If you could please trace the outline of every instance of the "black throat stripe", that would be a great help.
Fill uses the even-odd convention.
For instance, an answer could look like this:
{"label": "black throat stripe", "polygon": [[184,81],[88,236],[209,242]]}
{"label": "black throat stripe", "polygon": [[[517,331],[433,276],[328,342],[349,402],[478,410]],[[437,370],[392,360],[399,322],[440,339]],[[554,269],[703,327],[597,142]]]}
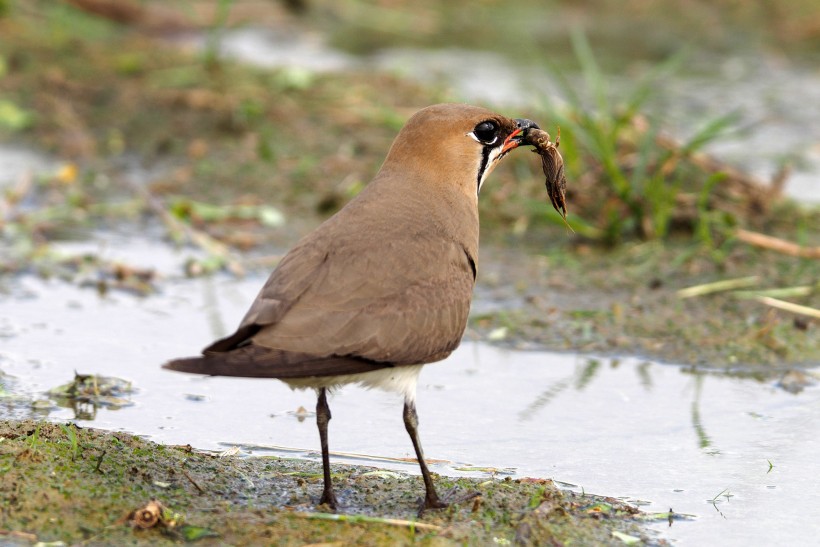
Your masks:
{"label": "black throat stripe", "polygon": [[485,171],[488,165],[491,147],[485,145],[482,149],[482,159],[481,164],[478,171],[477,180],[477,194],[480,192],[481,182]]}

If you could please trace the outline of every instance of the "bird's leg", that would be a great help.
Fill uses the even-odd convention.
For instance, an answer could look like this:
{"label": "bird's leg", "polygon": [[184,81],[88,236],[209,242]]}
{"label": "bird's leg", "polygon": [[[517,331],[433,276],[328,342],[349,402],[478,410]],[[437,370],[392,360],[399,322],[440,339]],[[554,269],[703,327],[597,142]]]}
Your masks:
{"label": "bird's leg", "polygon": [[415,406],[415,402],[411,400],[405,400],[403,415],[405,426],[413,444],[421,471],[426,490],[425,499],[421,510],[447,507],[448,504],[440,500],[437,494],[428,468],[424,459],[421,445],[418,433],[418,418]]}
{"label": "bird's leg", "polygon": [[337,501],[333,489],[331,479],[327,430],[331,415],[326,396],[326,388],[322,387],[319,391],[316,412],[318,429],[319,429],[323,465],[324,483],[324,488],[322,496],[320,500],[320,505],[327,504],[330,508],[335,510],[337,507]]}

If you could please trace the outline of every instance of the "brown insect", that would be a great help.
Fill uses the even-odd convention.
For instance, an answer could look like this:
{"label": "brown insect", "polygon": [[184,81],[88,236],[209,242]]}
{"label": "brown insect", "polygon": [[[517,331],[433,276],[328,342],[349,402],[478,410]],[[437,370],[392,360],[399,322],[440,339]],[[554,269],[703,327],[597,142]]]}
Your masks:
{"label": "brown insect", "polygon": [[535,147],[534,152],[541,156],[542,168],[546,178],[545,185],[551,202],[555,210],[559,212],[566,223],[566,204],[565,200],[566,180],[564,173],[564,164],[563,159],[558,150],[560,142],[560,127],[556,136],[556,141],[552,143],[549,133],[538,128],[531,127],[527,129],[524,138],[524,143]]}

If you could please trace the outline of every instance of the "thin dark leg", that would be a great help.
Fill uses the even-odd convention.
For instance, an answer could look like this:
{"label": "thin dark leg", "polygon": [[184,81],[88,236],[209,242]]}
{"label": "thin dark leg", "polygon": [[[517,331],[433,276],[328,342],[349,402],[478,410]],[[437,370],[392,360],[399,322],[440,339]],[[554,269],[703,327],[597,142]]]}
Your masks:
{"label": "thin dark leg", "polygon": [[335,510],[337,507],[337,501],[333,489],[331,480],[327,429],[331,416],[326,396],[326,388],[321,388],[319,392],[316,410],[317,421],[320,437],[323,466],[324,482],[324,488],[320,504],[327,504],[330,508]]}
{"label": "thin dark leg", "polygon": [[406,429],[410,437],[414,447],[422,474],[426,490],[425,500],[422,509],[430,509],[447,507],[447,504],[440,500],[437,494],[429,471],[423,456],[423,454],[418,433],[418,418],[414,402],[406,400],[404,407],[403,416]]}

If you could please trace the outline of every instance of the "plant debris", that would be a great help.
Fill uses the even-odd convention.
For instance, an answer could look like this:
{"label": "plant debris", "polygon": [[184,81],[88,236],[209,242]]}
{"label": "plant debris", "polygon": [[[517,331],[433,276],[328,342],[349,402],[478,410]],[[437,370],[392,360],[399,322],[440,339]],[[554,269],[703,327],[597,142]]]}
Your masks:
{"label": "plant debris", "polygon": [[166,524],[167,520],[163,519],[163,512],[165,508],[161,503],[156,500],[151,500],[148,504],[132,511],[125,517],[125,521],[135,527],[145,529],[154,527],[160,524]]}
{"label": "plant debris", "polygon": [[820,259],[820,246],[804,246],[779,238],[742,229],[738,229],[735,233],[737,239],[755,246],[771,250],[795,257]]}
{"label": "plant debris", "polygon": [[129,523],[134,528],[144,529],[159,528],[165,534],[182,539],[189,542],[209,537],[219,537],[219,534],[207,528],[184,524],[184,516],[171,510],[156,499],[153,499],[146,504],[128,513],[119,523]]}
{"label": "plant debris", "polygon": [[64,402],[71,406],[81,403],[90,404],[96,406],[106,406],[114,408],[129,406],[134,404],[126,397],[136,391],[130,382],[119,378],[76,373],[73,381],[54,388],[48,391],[48,395]]}

